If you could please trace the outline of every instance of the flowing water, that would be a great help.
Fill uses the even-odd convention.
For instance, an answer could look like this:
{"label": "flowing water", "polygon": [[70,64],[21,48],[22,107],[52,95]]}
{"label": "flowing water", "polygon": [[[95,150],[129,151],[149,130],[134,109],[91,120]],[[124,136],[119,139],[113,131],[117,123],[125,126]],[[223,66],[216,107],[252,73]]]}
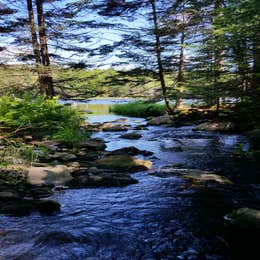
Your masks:
{"label": "flowing water", "polygon": [[[67,190],[62,193],[57,193],[51,198],[60,202],[62,206],[61,212],[55,215],[46,217],[35,215],[20,218],[0,216],[0,259],[49,260],[98,259],[223,259],[230,259],[229,248],[222,231],[218,229],[217,223],[210,221],[211,217],[217,215],[210,206],[205,214],[205,205],[196,199],[196,191],[190,188],[184,189],[185,181],[174,176],[166,178],[161,178],[145,172],[140,172],[133,175],[140,183],[121,188],[100,188],[73,190]],[[192,131],[192,127],[171,128],[161,127],[149,127],[148,130],[137,131],[143,136],[138,140],[128,140],[120,138],[120,132],[102,132],[94,134],[94,137],[102,137],[107,143],[107,150],[113,150],[123,147],[134,146],[140,149],[154,152],[154,156],[142,157],[153,161],[155,169],[168,165],[180,165],[221,172],[225,167],[235,172],[238,168],[248,170],[249,165],[239,163],[233,158],[234,151],[238,146],[245,150],[249,148],[247,139],[238,135],[225,135],[214,133]],[[102,115],[89,115],[89,121],[105,121],[121,118],[112,114]],[[144,119],[128,118],[128,123],[134,125],[145,123]]]}

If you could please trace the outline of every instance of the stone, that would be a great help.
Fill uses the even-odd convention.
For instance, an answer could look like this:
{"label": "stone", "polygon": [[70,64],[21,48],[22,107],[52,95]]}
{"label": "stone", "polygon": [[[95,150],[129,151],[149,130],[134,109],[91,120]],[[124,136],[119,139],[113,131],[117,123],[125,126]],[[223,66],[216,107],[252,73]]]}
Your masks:
{"label": "stone", "polygon": [[121,187],[129,185],[138,183],[138,181],[130,176],[128,173],[122,172],[112,172],[100,171],[99,169],[99,172],[91,173],[86,173],[82,175],[75,176],[67,185],[71,188],[100,187]]}
{"label": "stone", "polygon": [[0,201],[4,201],[15,200],[20,199],[20,198],[16,192],[10,191],[1,191],[0,194]]}
{"label": "stone", "polygon": [[33,185],[62,185],[72,179],[69,168],[67,166],[63,165],[56,165],[58,166],[42,167],[30,167],[28,173],[28,182]]}
{"label": "stone", "polygon": [[150,174],[155,175],[161,177],[168,177],[172,175],[177,175],[183,178],[191,180],[196,183],[200,183],[213,182],[220,184],[225,184],[230,185],[234,184],[227,178],[208,171],[204,171],[199,169],[186,169],[174,168],[168,167],[170,168],[165,168],[161,169],[157,172]]}
{"label": "stone", "polygon": [[197,126],[192,130],[197,131],[218,131],[223,132],[234,131],[235,127],[234,123],[230,122],[206,122]]}
{"label": "stone", "polygon": [[52,200],[40,200],[42,201],[38,201],[36,205],[37,209],[41,214],[45,215],[49,215],[55,212],[61,211],[60,210],[61,205],[57,202]]}
{"label": "stone", "polygon": [[150,161],[137,159],[137,158],[127,155],[111,155],[97,160],[93,163],[95,167],[102,168],[112,170],[125,171],[132,172],[143,171],[151,169],[152,165],[152,162]]}
{"label": "stone", "polygon": [[132,140],[136,139],[139,139],[143,136],[137,133],[127,133],[122,135],[119,137],[126,139],[134,139]]}
{"label": "stone", "polygon": [[131,147],[126,147],[122,148],[109,152],[109,155],[120,155],[125,154],[133,156],[138,155],[140,154],[145,156],[149,156],[153,155],[153,152],[148,151],[144,150],[140,150],[137,148],[133,146],[129,146]]}
{"label": "stone", "polygon": [[56,160],[64,162],[72,161],[78,158],[77,157],[75,154],[74,154],[67,152],[57,152],[53,154],[49,154],[48,158],[49,157],[52,161],[53,159]]}
{"label": "stone", "polygon": [[79,148],[86,148],[90,150],[101,151],[105,150],[106,148],[106,146],[103,140],[98,139],[94,140],[96,139],[89,139],[91,140],[86,140],[82,142],[79,144]]}
{"label": "stone", "polygon": [[242,228],[247,228],[260,229],[260,211],[255,209],[249,208],[242,208],[235,210],[224,217],[224,218],[232,223],[234,226]]}
{"label": "stone", "polygon": [[60,205],[58,202],[51,200],[42,200],[22,199],[24,200],[8,203],[0,208],[0,213],[3,214],[14,216],[27,216],[37,211],[45,215],[49,215],[60,210]]}
{"label": "stone", "polygon": [[173,124],[173,120],[171,119],[169,115],[162,115],[164,116],[155,117],[151,119],[146,123],[149,125],[160,125],[169,124]]}
{"label": "stone", "polygon": [[127,131],[129,128],[129,126],[124,124],[113,124],[110,126],[104,126],[103,124],[102,129],[104,131],[109,131],[114,132]]}

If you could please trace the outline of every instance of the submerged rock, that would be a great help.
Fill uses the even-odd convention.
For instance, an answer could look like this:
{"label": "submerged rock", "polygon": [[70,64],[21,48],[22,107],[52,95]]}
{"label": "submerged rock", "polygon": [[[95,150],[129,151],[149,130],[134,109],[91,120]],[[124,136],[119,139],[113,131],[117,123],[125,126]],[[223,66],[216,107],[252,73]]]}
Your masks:
{"label": "submerged rock", "polygon": [[139,139],[143,136],[137,133],[127,133],[122,135],[119,137],[126,139]]}
{"label": "submerged rock", "polygon": [[140,171],[147,170],[151,169],[152,165],[152,162],[145,160],[141,160],[131,156],[127,155],[110,155],[98,160],[96,160],[93,165],[99,168],[103,168],[107,169],[123,171],[134,172]]}
{"label": "submerged rock", "polygon": [[197,126],[192,130],[197,131],[219,131],[224,132],[233,131],[235,130],[235,126],[234,123],[230,122],[206,122]]}
{"label": "submerged rock", "polygon": [[72,177],[69,170],[67,166],[63,165],[56,165],[58,166],[50,167],[30,167],[28,173],[28,182],[33,185],[44,185],[42,184],[49,185],[51,184],[56,185],[62,185],[72,179]]}
{"label": "submerged rock", "polygon": [[169,115],[162,115],[164,116],[155,117],[151,119],[146,123],[149,125],[156,125],[171,124],[173,123],[173,121],[170,117]]}

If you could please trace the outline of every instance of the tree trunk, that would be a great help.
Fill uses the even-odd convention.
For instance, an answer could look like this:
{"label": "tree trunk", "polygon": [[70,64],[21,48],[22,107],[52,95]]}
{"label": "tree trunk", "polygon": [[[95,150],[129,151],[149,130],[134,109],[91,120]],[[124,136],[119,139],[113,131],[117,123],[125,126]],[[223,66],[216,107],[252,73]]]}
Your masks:
{"label": "tree trunk", "polygon": [[[222,74],[224,71],[224,57],[225,51],[222,49],[224,48],[223,44],[220,43],[219,38],[218,36],[215,36],[215,45],[216,43],[215,50],[215,78],[214,83],[216,94],[216,111],[218,112],[220,108],[221,104],[221,92],[219,79]],[[215,4],[215,10],[222,8],[224,0],[217,0]]]}
{"label": "tree trunk", "polygon": [[176,110],[180,109],[183,105],[183,101],[181,95],[183,91],[184,73],[184,51],[185,35],[184,31],[182,31],[181,36],[181,47],[180,52],[179,63],[177,79],[177,88],[176,101],[175,108]]}
{"label": "tree trunk", "polygon": [[167,94],[167,90],[165,82],[164,73],[162,62],[161,53],[161,45],[159,33],[158,22],[156,8],[155,4],[155,0],[150,0],[152,11],[154,27],[155,38],[156,42],[155,41],[156,47],[156,52],[158,69],[160,82],[164,100],[168,114],[172,115],[174,111],[173,110],[171,107]]}
{"label": "tree trunk", "polygon": [[38,42],[38,40],[35,23],[34,18],[34,13],[33,9],[32,0],[27,0],[27,7],[29,20],[31,36],[32,41],[33,51],[36,63],[36,67],[37,71],[39,84],[40,88],[40,92],[41,94],[45,94],[45,88],[43,84],[42,85],[41,68],[42,61],[41,59],[40,46]]}
{"label": "tree trunk", "polygon": [[50,67],[50,62],[48,49],[46,33],[44,18],[43,9],[43,0],[36,0],[37,9],[38,25],[40,44],[42,63],[41,79],[45,92],[48,97],[52,97],[54,96],[54,92],[52,75]]}

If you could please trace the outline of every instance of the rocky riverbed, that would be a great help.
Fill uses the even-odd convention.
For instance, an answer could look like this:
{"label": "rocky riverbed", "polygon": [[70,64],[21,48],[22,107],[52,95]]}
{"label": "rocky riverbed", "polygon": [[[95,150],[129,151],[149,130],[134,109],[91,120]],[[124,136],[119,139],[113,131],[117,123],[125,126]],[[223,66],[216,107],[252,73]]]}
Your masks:
{"label": "rocky riverbed", "polygon": [[[25,169],[10,169],[1,176],[0,206],[2,213],[14,215],[30,215],[23,218],[19,218],[1,215],[0,220],[0,239],[1,247],[0,258],[7,259],[249,259],[256,249],[254,239],[259,238],[258,224],[252,227],[249,223],[259,223],[259,210],[260,189],[256,182],[258,170],[244,155],[250,146],[246,137],[233,134],[224,135],[218,132],[193,131],[193,126],[177,127],[161,125],[149,126],[144,119],[124,118],[113,116],[113,120],[108,122],[104,118],[95,123],[95,116],[87,128],[95,132],[91,139],[81,144],[77,150],[72,150],[60,143],[47,141],[41,143],[49,152],[40,156],[38,162]],[[16,183],[10,183],[10,175],[16,173]],[[52,215],[43,217],[37,213]]]}

